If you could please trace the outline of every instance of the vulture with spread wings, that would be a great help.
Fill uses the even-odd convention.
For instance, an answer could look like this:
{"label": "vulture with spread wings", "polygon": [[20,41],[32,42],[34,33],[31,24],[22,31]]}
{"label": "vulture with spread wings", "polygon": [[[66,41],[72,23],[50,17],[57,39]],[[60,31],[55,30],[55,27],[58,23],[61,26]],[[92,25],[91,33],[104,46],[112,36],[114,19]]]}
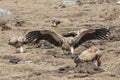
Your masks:
{"label": "vulture with spread wings", "polygon": [[45,40],[51,42],[49,43],[56,45],[54,46],[58,46],[62,48],[63,52],[67,51],[68,53],[68,51],[73,54],[74,54],[74,49],[76,48],[82,43],[88,40],[97,39],[107,39],[108,34],[109,32],[109,28],[104,27],[102,28],[90,28],[92,29],[88,28],[83,28],[79,29],[76,33],[74,32],[70,32],[66,35],[61,35],[57,33],[54,31],[48,30],[44,30],[32,31],[25,35],[27,42],[33,44],[33,45],[37,45],[41,40]]}

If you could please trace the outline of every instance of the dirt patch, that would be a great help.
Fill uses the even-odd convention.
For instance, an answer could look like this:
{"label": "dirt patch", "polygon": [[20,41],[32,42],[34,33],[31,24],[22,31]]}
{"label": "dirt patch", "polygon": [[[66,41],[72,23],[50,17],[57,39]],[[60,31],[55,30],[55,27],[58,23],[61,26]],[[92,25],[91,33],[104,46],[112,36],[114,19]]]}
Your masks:
{"label": "dirt patch", "polygon": [[[61,4],[61,0],[28,0],[1,0],[0,2],[0,6],[1,8],[9,10],[12,14],[7,17],[0,17],[0,70],[0,80],[18,80],[16,79],[23,80],[42,80],[40,79],[47,80],[60,80],[58,79],[67,80],[69,79],[74,80],[79,80],[77,79],[86,80],[119,80],[120,70],[120,64],[119,66],[120,58],[120,26],[119,21],[120,23],[120,6],[115,4],[115,0],[80,0],[81,4],[79,5],[66,6],[63,8],[53,8],[53,6],[58,6]],[[15,48],[7,44],[10,37],[12,37],[13,34],[17,33],[18,36],[20,34],[24,35],[30,31],[35,30],[39,30],[44,29],[53,30],[61,34],[76,30],[82,26],[79,25],[83,25],[86,27],[92,27],[91,24],[99,24],[105,26],[110,27],[110,31],[111,33],[109,37],[109,40],[95,40],[87,41],[83,43],[77,48],[75,50],[75,55],[63,54],[61,48],[58,48],[48,43],[43,41],[37,48],[29,48],[29,46],[24,46],[28,48],[26,48],[26,52],[22,54],[18,53],[16,53]],[[77,65],[75,64],[73,59],[83,51],[87,49],[92,46],[94,46],[104,48],[104,53],[102,57],[101,58],[101,66],[96,68],[91,62],[82,63]],[[52,27],[52,22],[50,21],[54,18],[56,18],[62,22],[56,27]]]}

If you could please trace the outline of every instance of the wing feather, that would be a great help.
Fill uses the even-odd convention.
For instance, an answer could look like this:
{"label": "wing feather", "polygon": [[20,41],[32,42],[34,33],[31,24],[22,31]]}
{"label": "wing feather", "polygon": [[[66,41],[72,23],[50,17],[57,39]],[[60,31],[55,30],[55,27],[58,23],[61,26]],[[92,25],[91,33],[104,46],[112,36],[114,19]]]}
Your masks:
{"label": "wing feather", "polygon": [[39,44],[40,41],[42,40],[46,40],[52,44],[54,44],[56,46],[61,46],[61,45],[63,42],[63,37],[55,32],[54,31],[46,30],[41,30],[39,31],[32,31],[25,35],[27,42],[35,45],[36,43],[36,45]]}
{"label": "wing feather", "polygon": [[100,39],[104,40],[107,39],[107,38],[109,34],[109,28],[102,27],[104,28],[92,28],[90,29],[86,28],[88,29],[81,31],[83,30],[80,30],[80,34],[76,35],[77,36],[73,39],[73,43],[74,47],[80,46],[78,45],[88,40],[96,39]]}

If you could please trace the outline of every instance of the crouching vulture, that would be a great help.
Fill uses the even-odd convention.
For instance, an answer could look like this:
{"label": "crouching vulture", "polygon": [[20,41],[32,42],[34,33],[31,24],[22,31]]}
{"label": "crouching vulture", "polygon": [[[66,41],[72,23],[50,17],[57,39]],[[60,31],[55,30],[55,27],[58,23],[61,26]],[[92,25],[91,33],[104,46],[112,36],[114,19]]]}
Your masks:
{"label": "crouching vulture", "polygon": [[100,66],[101,64],[101,60],[100,59],[103,54],[102,50],[103,50],[105,49],[94,47],[96,46],[93,46],[89,48],[90,49],[85,50],[78,56],[74,59],[74,62],[77,64],[85,62],[90,62],[88,61],[95,62],[93,63],[97,66]]}

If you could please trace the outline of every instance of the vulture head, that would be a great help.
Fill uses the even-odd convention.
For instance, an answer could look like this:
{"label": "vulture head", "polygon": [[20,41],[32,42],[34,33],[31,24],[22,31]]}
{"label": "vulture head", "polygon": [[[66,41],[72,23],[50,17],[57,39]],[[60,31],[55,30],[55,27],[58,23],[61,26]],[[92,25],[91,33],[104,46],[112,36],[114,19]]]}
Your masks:
{"label": "vulture head", "polygon": [[21,36],[19,37],[13,37],[9,39],[9,43],[8,44],[13,46],[17,49],[18,48],[21,50],[18,52],[23,53],[24,52],[23,47],[23,46],[25,43],[25,37]]}
{"label": "vulture head", "polygon": [[42,30],[32,31],[25,35],[26,40],[33,45],[38,45],[41,40],[45,40],[51,43],[52,44],[53,44],[58,47],[61,47],[64,53],[66,51],[71,53],[74,54],[74,49],[76,48],[82,43],[89,40],[100,39],[102,40],[107,39],[109,32],[109,28],[104,27],[100,27],[98,28],[82,28],[75,32],[70,33],[72,32],[70,32],[66,35],[61,35],[54,31],[48,30]]}

